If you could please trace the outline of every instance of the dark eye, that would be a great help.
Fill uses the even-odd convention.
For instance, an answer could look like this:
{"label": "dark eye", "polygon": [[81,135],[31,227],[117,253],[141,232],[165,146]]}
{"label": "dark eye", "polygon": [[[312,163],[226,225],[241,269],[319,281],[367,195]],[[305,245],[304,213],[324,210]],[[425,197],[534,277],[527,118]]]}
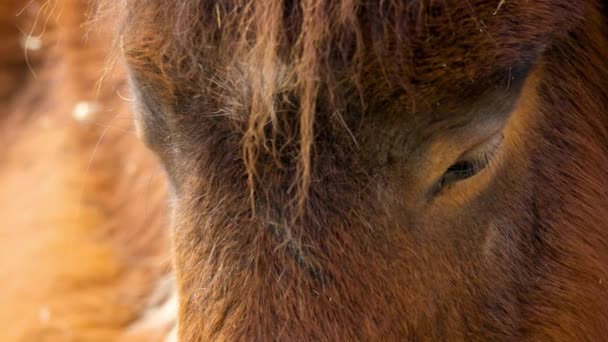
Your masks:
{"label": "dark eye", "polygon": [[487,166],[487,160],[483,160],[473,161],[469,161],[465,160],[457,162],[448,168],[440,180],[441,187],[445,186],[456,181],[463,180],[473,176]]}
{"label": "dark eye", "polygon": [[502,135],[498,135],[473,148],[462,155],[460,159],[450,166],[436,183],[432,191],[432,195],[436,194],[446,187],[456,182],[470,178],[474,176],[487,167],[490,162],[493,158],[498,146],[502,140]]}
{"label": "dark eye", "polygon": [[435,183],[430,192],[431,196],[435,195],[451,184],[470,178],[474,176],[486,168],[494,158],[499,146],[501,145],[503,137],[501,132],[498,132],[463,153],[452,165],[448,167],[444,173]]}
{"label": "dark eye", "polygon": [[475,175],[482,170],[488,165],[488,158],[482,158],[479,160],[464,160],[458,161],[448,168],[442,176],[437,182],[433,188],[431,195],[435,195],[439,193],[442,189],[453,183],[469,178]]}

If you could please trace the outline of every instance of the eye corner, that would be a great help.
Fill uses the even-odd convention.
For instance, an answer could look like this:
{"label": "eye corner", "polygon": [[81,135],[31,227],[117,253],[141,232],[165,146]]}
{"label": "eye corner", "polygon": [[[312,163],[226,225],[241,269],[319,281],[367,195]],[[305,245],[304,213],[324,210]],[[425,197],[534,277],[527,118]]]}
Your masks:
{"label": "eye corner", "polygon": [[497,151],[502,143],[503,139],[503,133],[499,132],[462,154],[460,158],[450,165],[432,187],[429,193],[431,198],[438,195],[448,188],[460,182],[474,177],[487,168],[495,158]]}
{"label": "eye corner", "polygon": [[465,160],[460,160],[450,166],[444,173],[435,183],[431,189],[430,194],[432,198],[442,192],[446,188],[455,183],[472,177],[484,168],[484,166],[476,166],[474,162],[469,161]]}

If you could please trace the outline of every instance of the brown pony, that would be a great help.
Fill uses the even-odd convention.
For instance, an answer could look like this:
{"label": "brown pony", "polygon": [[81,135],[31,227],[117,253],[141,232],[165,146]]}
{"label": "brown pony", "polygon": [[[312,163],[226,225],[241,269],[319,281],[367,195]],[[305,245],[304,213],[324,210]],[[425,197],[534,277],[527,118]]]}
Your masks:
{"label": "brown pony", "polygon": [[144,141],[160,156],[170,179],[175,199],[172,232],[179,296],[179,336],[185,341],[528,340],[607,340],[608,332],[608,31],[603,0],[429,0],[175,1],[129,0],[109,10],[118,21],[117,42],[127,64],[135,101],[136,120]]}
{"label": "brown pony", "polygon": [[114,341],[118,339],[146,341],[163,340],[171,326],[166,326],[162,316],[171,293],[168,268],[164,177],[155,160],[137,140],[130,127],[128,104],[117,95],[119,90],[126,97],[124,76],[117,68],[114,74],[107,72],[105,86],[98,91],[96,85],[106,69],[105,54],[109,50],[111,39],[101,33],[87,35],[85,14],[91,10],[80,0],[49,1],[4,0],[0,4],[0,181],[0,285],[0,341]]}
{"label": "brown pony", "polygon": [[[143,140],[160,157],[171,186],[173,259],[179,294],[179,337],[184,341],[284,341],[523,340],[602,341],[608,339],[608,139],[608,27],[603,0],[304,0],[300,1],[126,0],[101,3],[96,22],[116,28],[114,50],[121,53],[127,67],[137,128]],[[55,24],[76,30],[58,43],[63,53],[36,60],[40,71],[37,81],[21,75],[23,100],[13,92],[9,116],[10,149],[2,152],[1,207],[8,229],[1,230],[12,260],[42,260],[31,275],[15,261],[2,271],[2,284],[13,284],[13,279],[29,279],[15,288],[33,289],[32,299],[59,292],[55,304],[89,319],[69,326],[99,328],[107,335],[81,335],[81,339],[109,339],[119,335],[107,326],[135,326],[144,305],[135,302],[125,314],[114,300],[152,293],[141,284],[155,284],[162,271],[123,261],[162,255],[162,231],[153,223],[135,227],[135,222],[163,220],[139,207],[162,203],[162,182],[147,187],[158,196],[142,195],[142,177],[156,167],[128,134],[120,135],[107,114],[105,125],[115,133],[100,140],[101,131],[79,106],[64,111],[57,101],[87,99],[105,44],[80,45],[77,15]],[[18,289],[2,292],[3,307],[17,308]],[[25,204],[45,226],[20,222]],[[135,160],[146,170],[132,176],[120,159]],[[25,200],[13,199],[33,182],[44,184]],[[85,198],[75,202],[74,191],[58,194],[57,189],[84,189]],[[30,230],[36,234],[36,247],[45,246],[44,255],[27,244]],[[48,279],[77,279],[64,285],[40,286]],[[58,67],[72,70],[70,82],[60,82]],[[115,91],[101,96],[100,103],[119,103]],[[17,115],[57,107],[52,116]],[[19,323],[14,312],[1,317],[8,327]],[[83,13],[77,0],[65,0],[72,13]],[[122,297],[107,288],[115,284],[129,293]],[[81,203],[83,216],[76,216],[69,203]],[[120,75],[110,75],[107,83],[118,85]],[[43,130],[43,117],[49,117],[52,129]],[[101,252],[88,254],[93,241]],[[82,279],[69,273],[84,269]],[[48,198],[62,198],[49,206]]]}

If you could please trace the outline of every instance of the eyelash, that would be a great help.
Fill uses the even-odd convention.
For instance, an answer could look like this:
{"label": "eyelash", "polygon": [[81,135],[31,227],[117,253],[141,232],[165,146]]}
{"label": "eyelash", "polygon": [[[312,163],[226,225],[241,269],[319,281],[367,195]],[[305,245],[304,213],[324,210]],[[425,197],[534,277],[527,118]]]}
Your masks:
{"label": "eyelash", "polygon": [[454,183],[473,177],[483,170],[488,167],[496,152],[497,148],[495,148],[489,152],[483,152],[476,156],[470,156],[459,160],[448,168],[433,188],[432,195],[436,195],[448,186]]}

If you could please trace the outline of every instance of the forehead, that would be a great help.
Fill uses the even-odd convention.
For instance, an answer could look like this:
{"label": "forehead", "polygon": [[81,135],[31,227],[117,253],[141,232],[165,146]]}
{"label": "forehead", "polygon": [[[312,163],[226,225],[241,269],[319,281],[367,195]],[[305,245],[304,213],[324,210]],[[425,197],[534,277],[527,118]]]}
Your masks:
{"label": "forehead", "polygon": [[[562,0],[465,0],[369,1],[362,3],[350,0],[332,1],[327,0],[274,2],[270,1],[152,1],[134,0],[128,3],[123,35],[125,54],[135,76],[169,92],[182,93],[204,89],[218,93],[243,92],[243,89],[259,88],[265,82],[292,83],[292,88],[298,88],[296,82],[313,77],[319,84],[326,85],[344,96],[348,89],[362,91],[370,99],[375,95],[388,96],[395,92],[422,99],[419,105],[469,96],[490,85],[508,81],[511,76],[526,72],[554,37],[565,32],[581,18],[584,4]],[[343,91],[336,90],[339,83]]]}

